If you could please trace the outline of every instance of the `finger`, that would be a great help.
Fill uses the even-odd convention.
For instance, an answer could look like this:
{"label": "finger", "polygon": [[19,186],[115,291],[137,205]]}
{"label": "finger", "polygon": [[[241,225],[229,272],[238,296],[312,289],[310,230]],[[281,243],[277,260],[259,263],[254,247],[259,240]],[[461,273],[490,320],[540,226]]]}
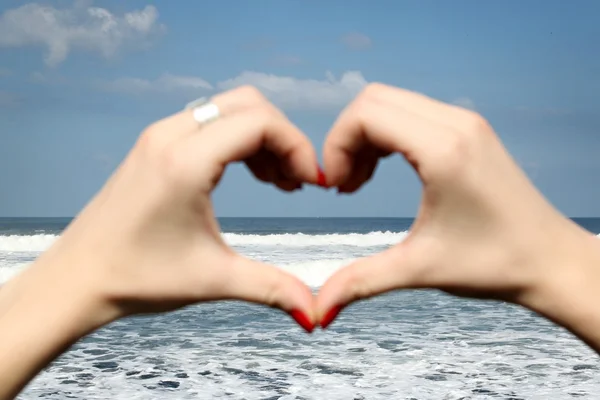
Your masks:
{"label": "finger", "polygon": [[421,283],[420,279],[423,263],[408,248],[403,242],[396,246],[375,255],[357,260],[348,266],[339,270],[330,277],[321,288],[317,297],[316,306],[316,314],[322,327],[326,328],[343,308],[358,300],[365,299],[397,289],[417,287]]}
{"label": "finger", "polygon": [[463,122],[468,123],[472,118],[473,112],[455,105],[446,103],[429,97],[423,94],[401,88],[378,83],[371,83],[364,91],[362,95],[378,103],[392,105],[444,125],[451,121],[455,124],[458,122]]}
{"label": "finger", "polygon": [[254,155],[246,159],[245,163],[248,168],[255,177],[259,180],[265,182],[273,182],[276,178],[277,174],[275,168],[269,168],[269,163],[266,159],[273,158],[277,159],[273,154],[268,152],[264,149],[261,149]]}
{"label": "finger", "polygon": [[208,166],[212,167],[211,179],[218,178],[227,164],[231,162],[244,160],[256,154],[263,148],[274,154],[278,158],[283,170],[287,171],[290,178],[300,182],[317,183],[317,158],[313,146],[305,136],[291,122],[281,115],[267,108],[258,108],[237,113],[226,118],[220,119],[202,128],[200,132],[190,135],[177,149],[177,156],[183,162],[199,171],[206,171]]}
{"label": "finger", "polygon": [[371,147],[369,147],[366,151],[362,151],[356,156],[351,174],[346,182],[339,187],[339,193],[351,193],[355,191],[371,178],[377,166],[380,153]]}
{"label": "finger", "polygon": [[[288,133],[293,130],[293,135],[286,137],[302,144],[299,149],[289,150],[289,140],[284,140],[280,142],[273,140],[269,144],[273,144],[277,150],[278,144],[283,144],[282,152],[290,151],[289,155],[284,154],[282,166],[287,175],[298,174],[305,182],[318,183],[318,169],[317,158],[312,145],[304,135],[286,119],[284,115],[275,107],[255,88],[248,86],[244,86],[215,96],[210,100],[219,108],[220,118],[215,122],[218,123],[240,113],[257,112],[262,115],[269,114],[274,118],[288,122]],[[196,136],[199,131],[207,135],[206,126],[201,128],[193,116],[193,110],[188,109],[180,112],[156,122],[147,128],[144,135],[140,136],[140,141],[150,143],[142,146],[152,151],[156,150],[160,151],[169,144],[191,135]],[[305,159],[305,154],[314,159],[315,166],[306,168],[300,160]],[[291,179],[297,176],[290,176]],[[213,128],[212,133],[216,133]]]}
{"label": "finger", "polygon": [[[244,86],[216,96],[212,100],[219,108],[223,116],[231,115],[246,111],[253,112],[261,109],[265,113],[289,123],[289,126],[303,147],[301,150],[309,154],[316,163],[317,159],[316,154],[311,143],[301,131],[288,121],[284,114],[265,98],[260,91],[253,87],[249,86]],[[278,172],[272,180],[273,182],[284,180],[279,172],[280,170],[286,178],[295,178],[294,172],[298,169],[294,159],[284,157]],[[318,178],[316,172],[308,171],[310,178],[304,180],[308,182],[315,183]],[[275,155],[282,156],[275,151]],[[290,184],[284,183],[283,187]],[[318,164],[314,163],[316,169]],[[284,153],[288,150],[283,149]],[[289,160],[291,162],[284,162]]]}
{"label": "finger", "polygon": [[359,170],[354,174],[353,179],[349,180],[339,187],[338,192],[341,193],[352,193],[356,191],[365,183],[370,180],[375,171],[378,163],[377,159],[373,159],[364,162]]}
{"label": "finger", "polygon": [[297,323],[310,333],[314,329],[315,321],[313,310],[313,297],[309,288],[297,278],[278,268],[255,261],[236,255],[236,258],[228,272],[228,277],[225,292],[227,298],[247,301],[262,304],[283,310],[295,319]]}
{"label": "finger", "polygon": [[264,182],[271,182],[281,189],[287,191],[292,191],[301,187],[301,183],[294,179],[287,177],[290,175],[290,171],[285,171],[280,161],[275,154],[263,148],[254,155],[245,160],[246,165],[256,178]]}
{"label": "finger", "polygon": [[365,98],[356,101],[347,108],[333,126],[325,142],[323,152],[325,172],[330,185],[335,186],[343,185],[349,178],[356,155],[365,147],[373,146],[385,153],[402,153],[406,159],[418,168],[418,163],[421,155],[426,153],[427,148],[433,149],[435,143],[450,129],[403,109],[386,104],[377,103]]}
{"label": "finger", "polygon": [[[257,89],[249,86],[244,86],[217,95],[211,98],[210,102],[218,106],[220,118],[224,118],[249,109],[260,107],[266,107],[276,110]],[[166,141],[173,141],[192,132],[197,132],[199,128],[198,122],[193,117],[193,108],[186,109],[158,121],[153,124],[148,130],[161,132]]]}
{"label": "finger", "polygon": [[283,115],[279,111],[257,88],[250,86],[243,86],[218,94],[211,98],[211,102],[215,104],[219,109],[220,115],[224,117],[259,107],[268,108]]}

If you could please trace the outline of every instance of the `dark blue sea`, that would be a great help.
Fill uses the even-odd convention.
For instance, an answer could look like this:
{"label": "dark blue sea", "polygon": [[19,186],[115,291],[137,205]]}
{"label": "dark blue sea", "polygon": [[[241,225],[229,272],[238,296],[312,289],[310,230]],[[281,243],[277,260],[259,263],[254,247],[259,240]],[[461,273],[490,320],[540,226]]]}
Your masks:
{"label": "dark blue sea", "polygon": [[[113,323],[79,342],[39,375],[21,395],[21,399],[262,399],[266,400],[337,399],[446,399],[600,399],[600,364],[596,355],[566,331],[524,309],[497,302],[460,299],[435,291],[395,292],[350,306],[328,330],[307,335],[283,313],[263,307],[235,302],[201,304],[168,315],[135,317]],[[412,219],[342,218],[222,218],[220,222],[224,238],[233,248],[249,257],[270,262],[294,274],[316,289],[336,270],[357,258],[377,252],[403,240],[412,223]],[[61,234],[70,219],[0,219],[0,282],[5,282],[29,264]],[[600,219],[575,219],[577,223],[594,233],[600,233]]]}

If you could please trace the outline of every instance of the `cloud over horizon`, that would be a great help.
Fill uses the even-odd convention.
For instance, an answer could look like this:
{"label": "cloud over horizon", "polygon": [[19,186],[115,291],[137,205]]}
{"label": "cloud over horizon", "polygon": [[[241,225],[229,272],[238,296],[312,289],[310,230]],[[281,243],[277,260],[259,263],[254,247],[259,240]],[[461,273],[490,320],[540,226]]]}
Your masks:
{"label": "cloud over horizon", "polygon": [[317,109],[343,106],[358,94],[368,83],[360,71],[346,71],[337,79],[330,71],[326,73],[325,79],[303,79],[251,71],[245,71],[236,77],[220,82],[215,86],[222,90],[226,90],[245,85],[251,85],[256,87],[268,98],[276,104],[284,108],[299,109]]}
{"label": "cloud over horizon", "polygon": [[208,82],[201,78],[190,76],[181,76],[165,73],[156,79],[152,80],[129,77],[119,78],[109,82],[103,82],[101,86],[102,90],[133,95],[140,95],[148,93],[178,93],[185,94],[191,91],[213,90],[213,86]]}
{"label": "cloud over horizon", "polygon": [[235,77],[217,82],[213,84],[199,77],[183,76],[164,74],[157,79],[151,80],[128,77],[102,83],[99,87],[103,90],[131,95],[140,95],[151,93],[178,94],[184,96],[195,95],[199,96],[213,94],[216,90],[223,91],[246,85],[251,85],[257,88],[268,98],[282,108],[295,109],[318,109],[342,106],[348,102],[360,92],[368,82],[360,71],[347,71],[337,78],[330,72],[325,73],[325,79],[304,79],[252,71],[244,71]]}
{"label": "cloud over horizon", "polygon": [[165,26],[158,22],[158,10],[153,6],[149,5],[144,8],[119,15],[113,13],[104,8],[90,6],[91,2],[75,2],[72,7],[60,9],[36,3],[30,3],[4,12],[0,17],[0,47],[21,47],[32,46],[45,48],[44,63],[51,68],[63,63],[72,51],[79,50],[98,54],[106,58],[113,57],[125,48],[145,48],[154,36],[165,31]]}

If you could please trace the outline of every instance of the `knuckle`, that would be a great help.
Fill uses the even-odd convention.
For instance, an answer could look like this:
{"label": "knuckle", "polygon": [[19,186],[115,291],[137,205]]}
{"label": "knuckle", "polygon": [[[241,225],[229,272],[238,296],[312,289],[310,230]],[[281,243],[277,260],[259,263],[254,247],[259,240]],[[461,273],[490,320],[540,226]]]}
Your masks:
{"label": "knuckle", "polygon": [[251,85],[245,85],[236,89],[236,94],[238,95],[250,104],[254,104],[263,105],[267,102],[265,97],[260,90],[255,87]]}
{"label": "knuckle", "polygon": [[370,96],[361,95],[356,98],[352,105],[350,113],[351,112],[360,112],[371,105],[373,101],[372,97]]}
{"label": "knuckle", "polygon": [[158,178],[161,184],[169,188],[179,188],[189,183],[190,170],[191,168],[190,164],[191,160],[186,156],[187,150],[185,146],[185,141],[178,139],[173,140],[164,130],[164,126],[159,122],[147,127],[140,136],[135,148],[136,158]]}
{"label": "knuckle", "polygon": [[364,123],[366,117],[372,114],[377,110],[378,105],[375,99],[371,96],[359,96],[354,102],[351,107],[347,111],[348,113],[356,116],[358,120]]}
{"label": "knuckle", "polygon": [[252,114],[253,119],[254,118],[255,118],[263,124],[275,117],[279,116],[279,115],[276,110],[272,107],[268,106],[260,106],[250,111]]}
{"label": "knuckle", "polygon": [[437,178],[448,179],[455,179],[463,173],[468,162],[469,154],[469,147],[468,138],[464,135],[454,131],[450,132],[445,132],[444,140],[439,140],[435,154],[435,166],[432,172]]}
{"label": "knuckle", "polygon": [[467,173],[478,151],[482,147],[486,132],[492,132],[491,128],[487,120],[478,113],[471,111],[465,111],[465,116],[463,120],[458,123],[455,129],[443,132],[443,138],[437,142],[435,154],[436,158],[433,174],[438,178],[447,179],[456,179]]}
{"label": "knuckle", "polygon": [[463,130],[464,134],[471,138],[477,138],[483,133],[492,129],[488,121],[481,115],[473,111],[466,110],[466,115]]}
{"label": "knuckle", "polygon": [[273,107],[265,106],[267,107],[257,107],[247,111],[251,114],[252,123],[261,129],[252,131],[256,134],[257,132],[265,130],[269,126],[274,125],[280,125],[282,121],[282,115]]}
{"label": "knuckle", "polygon": [[138,139],[136,147],[140,149],[145,155],[156,154],[159,150],[164,144],[164,139],[161,139],[162,134],[159,124],[155,122],[147,127],[141,134]]}
{"label": "knuckle", "polygon": [[387,86],[384,84],[377,82],[374,82],[367,84],[363,90],[363,96],[360,97],[365,97],[373,99],[377,99],[380,98],[383,93],[383,92],[387,90]]}
{"label": "knuckle", "polygon": [[162,177],[171,186],[178,186],[185,183],[185,179],[188,175],[187,171],[188,167],[187,157],[182,157],[181,145],[177,142],[164,146],[155,158],[155,166]]}

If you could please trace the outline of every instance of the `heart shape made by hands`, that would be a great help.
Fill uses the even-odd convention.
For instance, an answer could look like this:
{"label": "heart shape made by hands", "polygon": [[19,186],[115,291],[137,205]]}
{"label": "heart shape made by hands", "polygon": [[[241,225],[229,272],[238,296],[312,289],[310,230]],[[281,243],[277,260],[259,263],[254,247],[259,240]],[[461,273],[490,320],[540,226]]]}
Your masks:
{"label": "heart shape made by hands", "polygon": [[[286,311],[309,332],[318,324],[326,328],[343,308],[354,301],[396,289],[409,288],[436,288],[461,296],[492,298],[521,303],[533,293],[538,279],[561,256],[548,251],[565,232],[573,232],[571,221],[561,216],[534,187],[508,153],[487,121],[475,112],[438,101],[413,92],[381,84],[370,84],[343,110],[327,135],[323,148],[323,171],[319,172],[316,153],[308,138],[254,88],[239,88],[216,96],[211,100],[224,116],[200,127],[189,109],[153,124],[144,131],[131,153],[103,188],[62,235],[60,248],[76,248],[76,255],[58,256],[63,264],[88,266],[78,285],[110,301],[104,322],[126,315],[169,310],[204,301],[235,299],[270,305]],[[379,159],[394,153],[400,153],[413,167],[423,183],[421,207],[407,237],[400,243],[380,253],[356,261],[334,273],[321,288],[316,298],[299,279],[273,266],[242,257],[226,245],[213,212],[211,194],[230,162],[244,161],[256,178],[291,192],[306,182],[352,194],[372,177]]]}

